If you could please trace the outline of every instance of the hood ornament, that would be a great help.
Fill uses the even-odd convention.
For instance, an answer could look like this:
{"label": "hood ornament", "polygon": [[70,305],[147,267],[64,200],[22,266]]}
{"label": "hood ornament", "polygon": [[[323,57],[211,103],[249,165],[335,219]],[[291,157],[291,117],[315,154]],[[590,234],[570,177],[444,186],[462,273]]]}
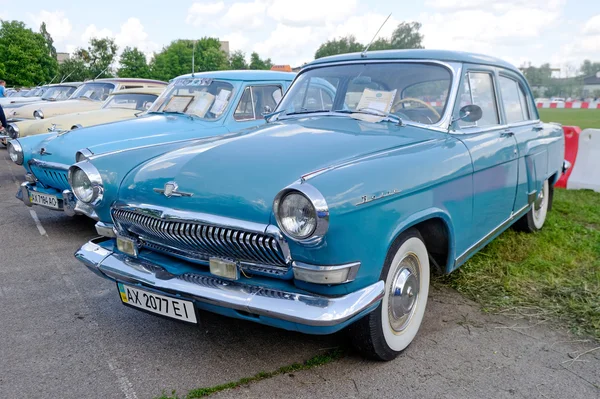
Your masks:
{"label": "hood ornament", "polygon": [[56,124],[52,124],[51,127],[48,128],[48,132],[55,132],[56,130],[57,125]]}
{"label": "hood ornament", "polygon": [[45,147],[42,147],[40,150],[40,155],[52,155],[52,153],[48,152]]}
{"label": "hood ornament", "polygon": [[165,184],[163,189],[158,188],[154,188],[153,191],[157,193],[165,195],[167,198],[174,197],[189,197],[193,196],[193,193],[181,192],[177,191],[178,187],[177,183],[173,181],[170,181]]}

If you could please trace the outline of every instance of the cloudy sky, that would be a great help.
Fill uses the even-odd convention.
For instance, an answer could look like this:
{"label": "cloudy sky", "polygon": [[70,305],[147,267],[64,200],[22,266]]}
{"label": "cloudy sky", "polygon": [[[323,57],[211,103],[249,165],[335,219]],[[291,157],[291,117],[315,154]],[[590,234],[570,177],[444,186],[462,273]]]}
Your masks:
{"label": "cloudy sky", "polygon": [[174,39],[211,36],[230,41],[231,50],[255,51],[279,64],[299,65],[313,59],[315,50],[327,39],[353,34],[362,42],[368,42],[390,11],[393,15],[380,33],[388,37],[399,21],[417,21],[423,24],[424,44],[426,48],[466,50],[498,56],[518,65],[528,61],[538,65],[546,61],[564,69],[566,64],[578,65],[585,57],[600,61],[600,0],[327,0],[272,0],[142,1],[104,0],[94,7],[70,0],[30,0],[19,2],[12,0],[0,0],[0,18],[21,20],[36,30],[45,21],[59,51],[69,51],[86,44],[90,37],[113,36],[120,47],[137,46],[147,53],[157,51]]}

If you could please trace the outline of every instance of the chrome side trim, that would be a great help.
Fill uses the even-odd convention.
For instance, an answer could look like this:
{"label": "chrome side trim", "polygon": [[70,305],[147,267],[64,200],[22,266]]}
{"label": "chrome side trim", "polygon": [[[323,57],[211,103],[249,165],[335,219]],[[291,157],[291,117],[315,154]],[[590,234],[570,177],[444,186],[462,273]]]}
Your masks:
{"label": "chrome side trim", "polygon": [[384,295],[384,282],[380,281],[344,296],[330,297],[279,290],[266,287],[231,281],[200,273],[184,273],[180,275],[172,274],[162,267],[140,259],[135,259],[106,249],[97,244],[106,239],[96,239],[85,244],[75,253],[75,257],[94,272],[110,280],[145,286],[168,295],[178,295],[183,298],[197,302],[222,307],[309,326],[334,326],[342,323],[377,305]]}
{"label": "chrome side trim", "polygon": [[463,263],[472,255],[484,246],[485,243],[492,237],[509,226],[515,221],[527,213],[531,209],[532,201],[517,211],[511,213],[511,216],[469,248],[455,260],[454,268],[456,268]]}

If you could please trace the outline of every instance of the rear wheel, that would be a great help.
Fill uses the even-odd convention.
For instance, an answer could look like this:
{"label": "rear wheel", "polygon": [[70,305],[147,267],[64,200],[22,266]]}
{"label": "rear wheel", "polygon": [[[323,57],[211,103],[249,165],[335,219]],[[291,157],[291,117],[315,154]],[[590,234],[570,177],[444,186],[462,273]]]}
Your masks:
{"label": "rear wheel", "polygon": [[520,219],[515,223],[515,227],[519,230],[527,232],[536,232],[542,229],[546,219],[548,212],[551,208],[551,204],[553,197],[553,191],[547,179],[543,184],[541,192],[534,202],[530,210]]}
{"label": "rear wheel", "polygon": [[356,348],[367,357],[379,360],[392,360],[412,342],[420,327],[424,315],[429,290],[430,268],[427,249],[422,238],[416,229],[410,229],[400,236],[390,250],[386,259],[381,275],[385,282],[385,294],[381,304],[377,309],[350,327],[351,337]]}

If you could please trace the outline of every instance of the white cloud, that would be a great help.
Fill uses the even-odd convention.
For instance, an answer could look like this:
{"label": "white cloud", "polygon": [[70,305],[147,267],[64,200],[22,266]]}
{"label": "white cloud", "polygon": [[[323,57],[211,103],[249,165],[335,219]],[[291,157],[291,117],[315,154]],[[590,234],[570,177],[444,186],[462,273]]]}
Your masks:
{"label": "white cloud", "polygon": [[249,44],[250,40],[248,36],[242,32],[232,32],[220,38],[220,40],[229,41],[230,51],[241,50],[245,49],[248,44]]}
{"label": "white cloud", "polygon": [[596,34],[600,35],[600,14],[597,15],[589,19],[585,24],[583,29],[583,33],[588,35],[592,35]]}
{"label": "white cloud", "polygon": [[340,22],[344,20],[355,13],[357,6],[357,0],[303,0],[299,1],[281,0],[273,0],[267,10],[268,15],[277,21],[286,25],[297,26],[304,26],[308,25],[315,26],[321,26],[325,24]]}
{"label": "white cloud", "polygon": [[321,39],[314,32],[311,26],[301,27],[288,26],[280,23],[276,27],[265,41],[256,44],[253,50],[259,53],[262,58],[273,58],[273,62],[277,64],[287,64],[296,65],[309,60],[303,59],[311,47],[316,49],[319,44]]}
{"label": "white cloud", "polygon": [[251,28],[259,28],[263,23],[267,4],[261,0],[256,0],[252,2],[243,2],[233,3],[219,22],[226,27],[234,28],[245,27],[246,29]]}
{"label": "white cloud", "polygon": [[43,10],[36,14],[30,14],[30,18],[35,25],[35,29],[39,29],[40,25],[45,22],[48,31],[51,35],[55,42],[60,42],[67,38],[71,33],[73,27],[63,11],[55,11],[51,12]]}
{"label": "white cloud", "polygon": [[203,24],[215,15],[219,13],[223,10],[225,6],[222,0],[218,2],[210,3],[201,3],[197,2],[192,4],[188,11],[188,14],[186,18],[186,23],[196,26]]}
{"label": "white cloud", "polygon": [[81,41],[86,44],[93,38],[99,38],[97,39],[108,37],[114,37],[114,36],[111,30],[105,28],[101,29],[98,29],[95,24],[91,24],[86,28],[84,32],[81,36]]}
{"label": "white cloud", "polygon": [[[335,26],[328,38],[329,39],[347,36],[350,35],[354,35],[359,42],[365,44],[369,43],[386,18],[385,15],[373,13],[366,13],[368,14],[351,16],[339,25]],[[400,22],[392,16],[389,19],[378,34],[377,38],[389,38]],[[360,26],[360,30],[356,28]]]}
{"label": "white cloud", "polygon": [[142,23],[138,18],[130,17],[120,28],[120,32],[115,35],[115,41],[121,52],[126,46],[136,47],[145,53],[147,57],[151,56],[153,52],[160,49],[160,45],[152,41],[148,40],[148,36]]}

